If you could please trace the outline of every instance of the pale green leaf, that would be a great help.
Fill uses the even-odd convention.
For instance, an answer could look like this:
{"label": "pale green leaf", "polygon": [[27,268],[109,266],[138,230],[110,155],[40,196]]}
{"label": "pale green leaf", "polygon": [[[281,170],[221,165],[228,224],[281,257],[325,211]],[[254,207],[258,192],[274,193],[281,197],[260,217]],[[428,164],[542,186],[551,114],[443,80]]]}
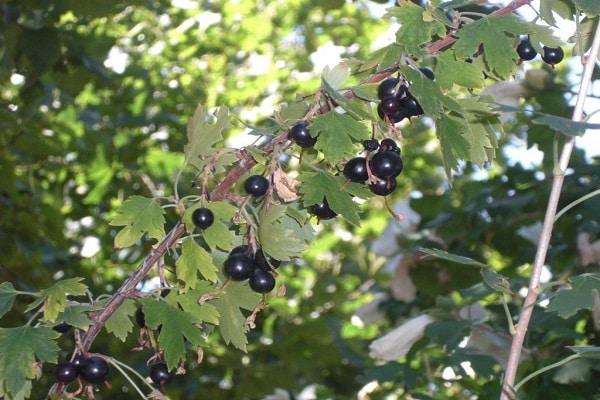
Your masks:
{"label": "pale green leaf", "polygon": [[133,329],[133,324],[130,317],[134,315],[137,309],[136,303],[130,299],[126,299],[109,318],[106,322],[105,327],[108,333],[114,334],[119,339],[124,342]]}
{"label": "pale green leaf", "polygon": [[115,246],[118,248],[128,247],[132,245],[147,233],[149,237],[159,240],[164,236],[164,225],[165,223],[164,212],[157,200],[139,196],[130,196],[121,206],[117,212],[117,215],[110,221],[110,225],[115,226],[125,226],[115,238]]}
{"label": "pale green leaf", "polygon": [[200,272],[203,277],[208,280],[214,282],[218,280],[217,268],[214,264],[211,256],[206,250],[196,243],[192,237],[188,237],[183,240],[181,248],[181,254],[176,263],[176,270],[177,278],[184,283],[186,290],[195,288],[198,281],[197,273]]}
{"label": "pale green leaf", "polygon": [[444,52],[437,58],[436,71],[436,76],[438,84],[445,89],[451,89],[454,84],[468,88],[482,88],[484,83],[483,74],[482,72],[475,64],[457,60],[454,55],[453,51],[449,50]]}
{"label": "pale green leaf", "polygon": [[486,264],[480,262],[467,257],[454,254],[446,252],[446,251],[434,248],[419,248],[418,251],[437,258],[461,264],[466,265],[478,267],[482,267],[487,268]]}
{"label": "pale green leaf", "polygon": [[434,35],[443,36],[447,33],[444,24],[431,18],[426,18],[425,9],[419,6],[409,2],[402,2],[399,6],[390,8],[387,15],[396,17],[401,26],[396,34],[396,42],[410,53],[417,54],[421,53],[420,47],[424,44],[430,42]]}
{"label": "pale green leaf", "polygon": [[220,315],[219,330],[225,342],[243,351],[246,351],[247,342],[246,333],[248,329],[245,324],[245,318],[240,309],[253,310],[260,300],[260,296],[252,291],[248,286],[237,282],[232,282],[225,290],[223,295],[213,301]]}
{"label": "pale green leaf", "polygon": [[187,127],[187,138],[188,142],[184,148],[186,164],[189,163],[197,168],[201,168],[203,159],[214,152],[214,145],[223,140],[223,131],[228,128],[230,121],[229,110],[225,107],[220,107],[215,117],[205,109],[202,105],[198,105]]}
{"label": "pale green leaf", "polygon": [[67,295],[81,295],[86,294],[87,286],[81,282],[84,278],[72,278],[56,282],[52,287],[39,291],[38,295],[40,299],[31,304],[38,304],[43,301],[44,320],[50,322],[55,322],[59,314],[64,311],[67,303]]}
{"label": "pale green leaf", "polygon": [[355,119],[360,120],[370,119],[370,114],[368,106],[363,100],[358,99],[354,98],[350,99],[341,94],[335,89],[324,79],[322,79],[322,86],[325,91],[328,95],[351,116]]}
{"label": "pale green leaf", "polygon": [[93,307],[83,304],[77,304],[75,305],[69,305],[61,312],[57,318],[58,321],[63,321],[68,324],[78,329],[85,330],[90,326],[92,322],[87,313],[91,311]]}
{"label": "pale green leaf", "polygon": [[308,246],[307,239],[302,226],[296,221],[285,214],[286,206],[282,205],[277,205],[262,209],[260,216],[260,221],[258,231],[258,238],[264,252],[270,256],[278,260],[285,261],[298,257]]}
{"label": "pale green leaf", "polygon": [[336,112],[329,112],[316,117],[310,126],[311,134],[318,137],[315,148],[323,152],[325,159],[333,166],[356,152],[353,142],[357,142],[366,139],[370,137],[369,129],[365,125],[346,114],[340,114]]}
{"label": "pale green leaf", "polygon": [[199,304],[199,299],[205,294],[215,290],[215,286],[206,281],[199,281],[196,288],[183,293],[179,293],[176,291],[171,291],[165,299],[166,302],[174,306],[179,306],[187,313],[193,316],[195,322],[206,322],[211,324],[218,325],[220,314],[213,304],[207,303]]}

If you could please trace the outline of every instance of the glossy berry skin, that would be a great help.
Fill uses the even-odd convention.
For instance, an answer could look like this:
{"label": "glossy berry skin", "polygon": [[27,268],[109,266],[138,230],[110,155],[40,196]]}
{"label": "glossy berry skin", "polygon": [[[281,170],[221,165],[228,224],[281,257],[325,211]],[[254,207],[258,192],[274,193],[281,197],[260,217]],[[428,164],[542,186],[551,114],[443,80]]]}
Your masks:
{"label": "glossy berry skin", "polygon": [[385,121],[386,119],[395,124],[407,117],[407,116],[403,109],[399,111],[392,115],[387,114],[383,111],[382,104],[380,102],[377,108],[377,111],[380,118]]}
{"label": "glossy berry skin", "polygon": [[150,377],[153,382],[158,385],[162,385],[167,384],[173,379],[174,375],[173,373],[168,371],[167,365],[164,363],[155,363],[150,368]]}
{"label": "glossy berry skin", "polygon": [[396,88],[399,82],[399,79],[391,77],[381,81],[378,87],[378,95],[379,99],[383,100],[383,99],[396,97],[403,87],[401,85],[398,90]]}
{"label": "glossy berry skin", "polygon": [[143,328],[146,326],[145,317],[145,316],[141,308],[138,308],[135,313],[135,319],[137,324],[139,328]]}
{"label": "glossy berry skin", "polygon": [[80,372],[87,361],[87,360],[83,355],[79,354],[77,354],[71,363],[74,365],[78,372],[79,373]]}
{"label": "glossy berry skin", "polygon": [[212,225],[214,221],[214,214],[210,209],[206,208],[197,208],[192,214],[192,221],[196,227],[202,229],[206,229]]}
{"label": "glossy berry skin", "polygon": [[381,101],[381,109],[385,115],[393,115],[399,111],[400,111],[400,101],[395,97],[389,97],[391,98],[386,98],[382,100]]}
{"label": "glossy berry skin", "polygon": [[386,180],[380,180],[376,182],[369,185],[369,189],[375,194],[382,196],[386,196],[390,194],[394,191],[396,187],[396,183],[395,179],[391,178]]}
{"label": "glossy berry skin", "polygon": [[374,151],[378,149],[379,147],[379,141],[378,143],[377,139],[367,139],[369,140],[364,140],[362,143],[365,150],[370,151]]}
{"label": "glossy berry skin", "polygon": [[55,331],[63,334],[67,332],[71,329],[71,325],[67,324],[67,323],[63,321],[53,326],[52,330],[53,329]]}
{"label": "glossy berry skin", "polygon": [[402,170],[403,166],[402,160],[398,154],[392,151],[387,151],[383,152],[379,151],[371,160],[369,165],[372,173],[379,178],[384,179],[391,177],[397,176]]}
{"label": "glossy berry skin", "polygon": [[249,285],[251,289],[255,292],[260,293],[266,293],[270,292],[274,289],[275,285],[275,279],[272,274],[268,272],[258,268],[253,271],[253,273],[249,280]]}
{"label": "glossy berry skin", "polygon": [[435,75],[432,69],[427,67],[422,67],[418,69],[420,70],[419,71],[429,79],[431,80],[435,80]]}
{"label": "glossy berry skin", "polygon": [[70,362],[64,362],[58,364],[55,371],[55,375],[56,381],[64,384],[68,384],[76,379],[78,374],[77,368]]}
{"label": "glossy berry skin", "polygon": [[349,160],[345,165],[343,171],[344,176],[349,180],[353,182],[363,182],[367,180],[368,176],[366,160],[364,157],[356,157]]}
{"label": "glossy berry skin", "polygon": [[80,374],[87,382],[97,384],[104,382],[107,378],[109,373],[109,366],[105,360],[96,356],[94,356],[89,358],[80,371]]}
{"label": "glossy berry skin", "polygon": [[380,152],[391,151],[395,152],[399,154],[400,154],[400,150],[396,143],[393,139],[389,138],[386,138],[381,141],[380,148]]}
{"label": "glossy berry skin", "polygon": [[258,175],[253,175],[246,179],[244,186],[246,193],[247,193],[255,197],[259,197],[264,195],[267,191],[269,187],[269,181],[265,177]]}
{"label": "glossy berry skin", "polygon": [[302,148],[308,148],[313,147],[317,139],[312,137],[309,132],[308,125],[304,122],[300,122],[295,125],[292,128],[289,135],[289,138]]}
{"label": "glossy berry skin", "polygon": [[338,215],[330,208],[328,202],[324,198],[322,203],[315,204],[310,206],[308,210],[312,214],[316,216],[321,220],[325,220],[332,219]]}
{"label": "glossy berry skin", "polygon": [[252,272],[253,268],[253,260],[249,257],[243,254],[236,254],[228,257],[224,264],[224,271],[225,275],[229,277],[235,281],[241,281],[245,280],[249,278]]}
{"label": "glossy berry skin", "polygon": [[543,61],[552,66],[559,63],[563,60],[564,56],[564,52],[562,48],[561,47],[553,48],[548,47],[544,46],[543,48],[544,52],[542,56]]}
{"label": "glossy berry skin", "polygon": [[254,257],[254,262],[255,266],[265,271],[269,271],[277,268],[281,265],[281,261],[268,257],[264,254],[263,250],[259,248],[256,253]]}
{"label": "glossy berry skin", "polygon": [[403,112],[409,117],[423,115],[424,111],[414,97],[410,96],[406,96],[406,97],[400,100],[400,105]]}
{"label": "glossy berry skin", "polygon": [[247,245],[241,245],[236,247],[231,250],[229,255],[231,256],[236,254],[240,254],[249,255],[250,253],[250,247]]}
{"label": "glossy berry skin", "polygon": [[529,38],[525,38],[520,41],[520,42],[517,48],[517,52],[521,60],[528,61],[533,60],[537,55],[538,54],[531,44]]}

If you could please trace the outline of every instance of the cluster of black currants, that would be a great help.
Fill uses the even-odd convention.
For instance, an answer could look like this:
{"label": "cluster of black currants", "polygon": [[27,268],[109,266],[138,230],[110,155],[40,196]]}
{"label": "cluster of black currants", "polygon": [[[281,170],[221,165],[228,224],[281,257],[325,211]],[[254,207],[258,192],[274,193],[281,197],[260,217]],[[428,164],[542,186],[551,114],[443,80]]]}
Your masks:
{"label": "cluster of black currants", "polygon": [[373,176],[377,178],[367,185],[374,194],[385,196],[390,194],[396,189],[396,177],[402,172],[403,164],[400,154],[400,150],[394,140],[387,138],[378,143],[376,139],[366,140],[363,144],[365,148],[369,153],[367,157],[356,157],[348,161],[344,167],[343,172],[344,176],[350,181],[360,183],[365,183],[369,178],[368,168]]}
{"label": "cluster of black currants", "polygon": [[[544,46],[543,49],[542,60],[546,63],[553,67],[562,61],[564,57],[564,50],[560,47],[553,48]],[[517,52],[519,56],[522,61],[528,61],[532,60],[536,57],[538,53],[532,45],[528,36],[525,38],[521,39],[517,48]]]}
{"label": "cluster of black currants", "polygon": [[55,371],[55,376],[57,381],[62,384],[68,384],[74,381],[79,376],[89,383],[98,384],[107,380],[110,370],[107,362],[102,357],[94,356],[87,358],[79,354],[70,362],[63,362],[58,364]]}
{"label": "cluster of black currants", "polygon": [[[378,114],[381,119],[389,121],[394,124],[398,123],[404,119],[422,115],[424,112],[420,105],[409,91],[407,86],[398,78],[391,77],[382,81],[378,87],[378,96],[380,100],[377,109]],[[433,71],[428,68],[420,68],[420,71],[427,77],[433,80],[435,77]]]}
{"label": "cluster of black currants", "polygon": [[248,280],[250,288],[257,293],[267,293],[272,291],[275,286],[275,279],[271,271],[280,266],[281,261],[272,258],[265,255],[260,247],[253,254],[251,247],[247,245],[241,245],[233,249],[230,253],[224,264],[224,271],[225,275],[234,281],[243,281]]}

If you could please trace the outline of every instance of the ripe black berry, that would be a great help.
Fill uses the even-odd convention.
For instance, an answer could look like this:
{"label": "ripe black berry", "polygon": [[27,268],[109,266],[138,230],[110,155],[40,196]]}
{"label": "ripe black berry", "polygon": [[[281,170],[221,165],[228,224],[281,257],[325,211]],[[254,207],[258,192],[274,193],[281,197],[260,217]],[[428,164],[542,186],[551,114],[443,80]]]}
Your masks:
{"label": "ripe black berry", "polygon": [[79,354],[77,354],[71,363],[75,366],[78,372],[79,373],[87,361],[87,360],[83,355]]}
{"label": "ripe black berry", "polygon": [[303,148],[309,148],[315,145],[317,139],[311,136],[306,122],[300,122],[295,125],[292,128],[289,135],[290,139],[298,145]]}
{"label": "ripe black berry", "polygon": [[145,316],[141,308],[138,308],[135,313],[135,319],[137,324],[139,328],[143,328],[146,326],[145,317]]}
{"label": "ripe black berry", "polygon": [[371,159],[369,165],[372,173],[379,178],[384,179],[391,177],[397,176],[402,170],[403,166],[402,160],[398,154],[392,151],[386,151],[382,152],[380,151]]}
{"label": "ripe black berry", "polygon": [[390,138],[386,138],[382,140],[380,147],[380,152],[391,151],[395,152],[399,154],[400,154],[400,150],[396,143],[393,139]]}
{"label": "ripe black berry", "polygon": [[55,325],[54,325],[52,329],[57,332],[61,333],[65,333],[69,331],[70,330],[72,326],[63,321],[59,323]]}
{"label": "ripe black berry", "polygon": [[415,98],[409,95],[400,100],[400,105],[403,112],[409,117],[422,115],[424,112],[423,110]]}
{"label": "ripe black berry", "polygon": [[66,384],[71,382],[75,380],[78,374],[77,367],[70,362],[64,362],[58,364],[55,371],[55,377],[58,382]]}
{"label": "ripe black berry", "polygon": [[343,171],[344,176],[349,180],[353,182],[363,182],[368,179],[368,175],[366,161],[365,157],[357,157],[348,161],[345,165]]}
{"label": "ripe black berry", "polygon": [[197,208],[192,214],[192,221],[194,225],[201,229],[206,229],[212,225],[214,221],[214,214],[210,209],[206,208]]}
{"label": "ripe black berry", "polygon": [[309,212],[314,215],[323,220],[331,219],[337,216],[337,213],[330,208],[328,203],[326,199],[324,198],[322,203],[314,204],[309,207]]}
{"label": "ripe black berry", "polygon": [[399,79],[391,77],[384,80],[379,84],[378,89],[378,97],[382,100],[387,98],[396,97],[402,97],[405,90],[405,87],[402,85],[398,86],[399,82]]}
{"label": "ripe black berry", "polygon": [[102,358],[95,356],[89,358],[81,369],[80,373],[83,378],[88,382],[96,384],[104,382],[107,378],[109,373],[109,367],[106,361]]}
{"label": "ripe black berry", "polygon": [[253,268],[253,263],[252,259],[247,256],[243,254],[234,254],[227,258],[224,264],[224,273],[234,281],[241,281],[245,280],[249,278],[252,272]]}
{"label": "ripe black berry", "polygon": [[281,261],[266,256],[261,248],[259,248],[256,253],[254,257],[254,262],[257,267],[265,271],[269,271],[273,268],[274,269],[278,268],[281,264]]}
{"label": "ripe black berry", "polygon": [[241,245],[236,247],[231,250],[229,255],[231,256],[236,254],[240,254],[249,255],[250,253],[250,247],[247,245]]}
{"label": "ripe black berry", "polygon": [[153,382],[158,385],[162,385],[167,384],[173,379],[174,375],[173,373],[168,371],[167,365],[164,363],[155,363],[150,368],[150,377]]}
{"label": "ripe black berry", "polygon": [[435,75],[432,69],[427,67],[422,67],[418,69],[420,70],[419,71],[429,79],[431,80],[435,80]]}
{"label": "ripe black berry", "polygon": [[381,101],[381,108],[384,114],[389,115],[393,115],[396,113],[400,110],[400,101],[395,97],[389,97],[391,98],[386,98],[382,100]]}
{"label": "ripe black berry", "polygon": [[531,44],[529,38],[525,38],[520,41],[520,42],[517,48],[517,52],[521,60],[528,61],[529,61],[535,58],[538,54]]}
{"label": "ripe black berry", "polygon": [[253,271],[253,273],[249,280],[250,288],[254,291],[258,293],[266,293],[270,292],[274,289],[275,285],[275,279],[272,274],[268,272],[258,268]]}
{"label": "ripe black berry", "polygon": [[365,150],[370,151],[374,151],[378,149],[379,147],[379,142],[375,139],[367,139],[369,140],[364,140],[362,143]]}
{"label": "ripe black berry", "polygon": [[385,121],[387,116],[388,120],[395,124],[407,117],[407,116],[404,110],[402,109],[395,113],[396,114],[391,115],[384,113],[382,106],[382,103],[380,103],[377,108],[377,111],[380,118]]}
{"label": "ripe black berry", "polygon": [[375,194],[383,196],[386,196],[394,191],[396,187],[396,182],[394,178],[390,178],[386,180],[380,180],[376,182],[369,185],[369,189]]}
{"label": "ripe black berry", "polygon": [[544,46],[543,48],[544,52],[542,58],[544,62],[553,66],[559,63],[563,60],[564,56],[564,52],[562,48],[561,47],[553,48],[548,47]]}
{"label": "ripe black berry", "polygon": [[249,194],[253,196],[258,197],[262,196],[268,191],[269,184],[268,180],[264,177],[259,175],[253,175],[248,177],[244,185],[245,191]]}

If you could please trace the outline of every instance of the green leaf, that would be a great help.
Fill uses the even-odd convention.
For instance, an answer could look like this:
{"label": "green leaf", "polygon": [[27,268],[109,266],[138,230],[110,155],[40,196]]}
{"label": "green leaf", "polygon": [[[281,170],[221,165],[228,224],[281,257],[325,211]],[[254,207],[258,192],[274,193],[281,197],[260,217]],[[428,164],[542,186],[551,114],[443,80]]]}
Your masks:
{"label": "green leaf", "polygon": [[555,371],[553,378],[553,381],[561,384],[571,384],[587,382],[590,378],[590,370],[592,366],[592,362],[587,359],[576,359],[565,364]]}
{"label": "green leaf", "polygon": [[121,248],[128,247],[134,244],[146,233],[153,239],[160,240],[164,234],[164,225],[165,223],[164,212],[157,200],[139,196],[131,196],[122,204],[118,211],[116,216],[110,221],[110,225],[115,226],[125,226],[117,235],[114,242],[117,248]]}
{"label": "green leaf", "polygon": [[568,289],[559,290],[551,300],[546,310],[549,312],[556,312],[561,318],[568,318],[576,314],[579,310],[586,309],[593,309],[594,303],[593,290],[600,290],[600,274],[584,274],[570,278],[570,284]]}
{"label": "green leaf", "polygon": [[350,74],[350,68],[348,64],[343,61],[332,68],[326,65],[322,73],[322,78],[330,84],[333,89],[339,89],[345,81],[349,78]]}
{"label": "green leaf", "polygon": [[322,79],[322,86],[328,96],[329,96],[351,116],[355,119],[360,120],[370,119],[371,117],[368,107],[364,101],[359,99],[349,99],[341,94],[336,90],[324,79]]}
{"label": "green leaf", "polygon": [[232,249],[235,236],[234,232],[229,229],[233,216],[237,212],[237,208],[226,202],[213,202],[203,205],[202,202],[198,202],[186,210],[183,217],[183,221],[186,226],[187,233],[193,232],[196,228],[192,221],[191,216],[196,209],[202,207],[207,207],[213,212],[215,219],[212,225],[208,228],[202,231],[202,236],[208,246],[212,249],[217,247],[223,250],[227,251]]}
{"label": "green leaf", "polygon": [[316,143],[315,148],[323,152],[325,158],[330,164],[335,165],[356,152],[353,142],[361,141],[370,137],[369,129],[363,124],[357,121],[348,115],[335,112],[329,112],[316,117],[310,126],[311,135],[319,135]]}
{"label": "green leaf", "polygon": [[169,370],[175,369],[179,363],[185,356],[185,347],[184,338],[194,345],[200,345],[202,341],[202,335],[200,329],[193,325],[198,322],[196,317],[173,306],[165,302],[152,299],[142,299],[142,305],[146,323],[150,328],[156,329],[161,325],[161,330],[158,337],[158,341],[160,348],[164,350],[164,356]]}
{"label": "green leaf", "polygon": [[32,303],[28,308],[29,309],[43,303],[44,320],[50,322],[55,322],[59,314],[65,310],[68,295],[81,295],[86,294],[87,286],[81,282],[84,278],[72,278],[70,279],[62,280],[57,282],[51,287],[38,292],[40,299]]}
{"label": "green leaf", "polygon": [[374,102],[378,102],[379,100],[377,92],[378,87],[380,83],[370,83],[368,84],[364,84],[351,88],[354,95],[364,100]]}
{"label": "green leaf", "polygon": [[421,45],[430,42],[433,36],[437,35],[441,37],[446,34],[446,28],[442,23],[431,18],[431,16],[424,8],[409,2],[404,2],[399,6],[388,9],[388,16],[396,17],[401,26],[396,34],[396,40],[398,44],[405,48],[408,53],[421,54]]}
{"label": "green leaf", "polygon": [[225,107],[220,107],[216,115],[216,120],[213,124],[211,122],[215,117],[205,109],[202,105],[198,105],[187,127],[187,136],[188,142],[184,148],[186,164],[188,163],[199,169],[203,167],[202,159],[212,154],[214,145],[223,140],[223,131],[229,127],[230,121],[229,110]]}
{"label": "green leaf", "polygon": [[165,299],[165,301],[173,306],[180,307],[188,314],[194,316],[196,322],[206,322],[211,324],[218,325],[219,321],[220,315],[216,307],[212,304],[207,303],[199,304],[198,302],[202,295],[208,292],[215,290],[215,287],[206,281],[199,281],[196,289],[190,290],[184,293],[179,293],[176,291],[171,291]]}
{"label": "green leaf", "polygon": [[579,354],[583,357],[588,358],[600,359],[600,347],[596,346],[567,346],[567,348],[578,354]]}
{"label": "green leaf", "polygon": [[600,3],[596,0],[573,0],[573,1],[577,7],[578,8],[583,12],[591,16],[600,14]]}
{"label": "green leaf", "polygon": [[14,287],[11,282],[3,282],[0,286],[0,318],[2,318],[12,307],[17,294]]}
{"label": "green leaf", "polygon": [[496,291],[508,294],[512,294],[510,287],[510,282],[508,278],[503,275],[496,272],[490,268],[482,268],[481,273],[484,283],[492,289]]}
{"label": "green leaf", "polygon": [[137,309],[136,303],[130,299],[126,299],[109,318],[106,322],[105,327],[108,333],[114,334],[119,339],[124,342],[133,329],[133,324],[130,317],[134,315]]}
{"label": "green leaf", "polygon": [[277,260],[286,261],[299,256],[308,246],[306,233],[298,222],[285,214],[286,206],[282,205],[275,205],[268,208],[263,208],[260,215],[260,221],[258,231],[258,236],[260,244],[264,252]]}
{"label": "green leaf", "polygon": [[27,388],[28,381],[35,378],[40,372],[35,362],[57,363],[59,348],[55,341],[60,334],[47,327],[38,327],[24,326],[15,328],[0,328],[0,385],[8,395],[16,398],[17,394]]}
{"label": "green leaf", "polygon": [[573,4],[568,0],[541,0],[539,11],[542,19],[549,24],[557,27],[555,19],[553,14],[556,13],[562,17],[562,18],[571,19],[574,13]]}
{"label": "green leaf", "polygon": [[57,318],[58,321],[63,321],[68,324],[74,327],[82,330],[86,330],[90,326],[92,322],[87,313],[93,309],[91,306],[83,304],[76,305],[69,305],[61,312]]}
{"label": "green leaf", "polygon": [[196,243],[192,237],[188,237],[183,240],[181,248],[182,253],[176,263],[176,270],[177,278],[185,284],[185,290],[191,289],[195,288],[198,280],[197,273],[200,272],[205,279],[214,282],[218,280],[217,268],[214,264],[211,256],[206,250]]}
{"label": "green leaf", "polygon": [[356,226],[360,226],[360,219],[357,210],[358,206],[353,202],[345,184],[345,179],[340,176],[335,176],[325,172],[308,172],[302,174],[300,178],[302,182],[299,190],[303,195],[302,200],[305,207],[322,202],[325,197],[331,209],[342,216],[349,222]]}
{"label": "green leaf", "polygon": [[254,292],[247,286],[237,282],[231,282],[223,295],[213,301],[220,315],[220,319],[219,330],[225,342],[243,351],[247,351],[247,342],[246,333],[248,329],[245,325],[245,318],[240,309],[253,310],[260,300],[260,296]]}
{"label": "green leaf", "polygon": [[450,179],[452,175],[452,171],[458,170],[459,160],[464,160],[469,158],[469,150],[470,146],[468,141],[462,134],[462,130],[463,126],[460,121],[447,115],[443,115],[440,119],[437,120],[437,127],[436,131],[440,142],[445,170],[448,177]]}
{"label": "green leaf", "polygon": [[436,78],[439,85],[443,88],[448,90],[452,88],[454,84],[468,88],[482,88],[484,84],[483,73],[475,64],[457,60],[453,51],[449,50],[444,52],[437,58],[436,71]]}
{"label": "green leaf", "polygon": [[461,114],[463,111],[459,103],[452,98],[443,94],[438,84],[424,76],[421,72],[406,66],[400,68],[402,73],[411,83],[410,92],[417,100],[427,115],[433,118],[441,117],[447,109]]}
{"label": "green leaf", "polygon": [[446,251],[434,248],[424,248],[420,247],[422,248],[418,248],[418,251],[437,258],[461,264],[478,267],[482,267],[487,268],[486,264],[480,262],[467,257],[453,254],[446,252]]}

